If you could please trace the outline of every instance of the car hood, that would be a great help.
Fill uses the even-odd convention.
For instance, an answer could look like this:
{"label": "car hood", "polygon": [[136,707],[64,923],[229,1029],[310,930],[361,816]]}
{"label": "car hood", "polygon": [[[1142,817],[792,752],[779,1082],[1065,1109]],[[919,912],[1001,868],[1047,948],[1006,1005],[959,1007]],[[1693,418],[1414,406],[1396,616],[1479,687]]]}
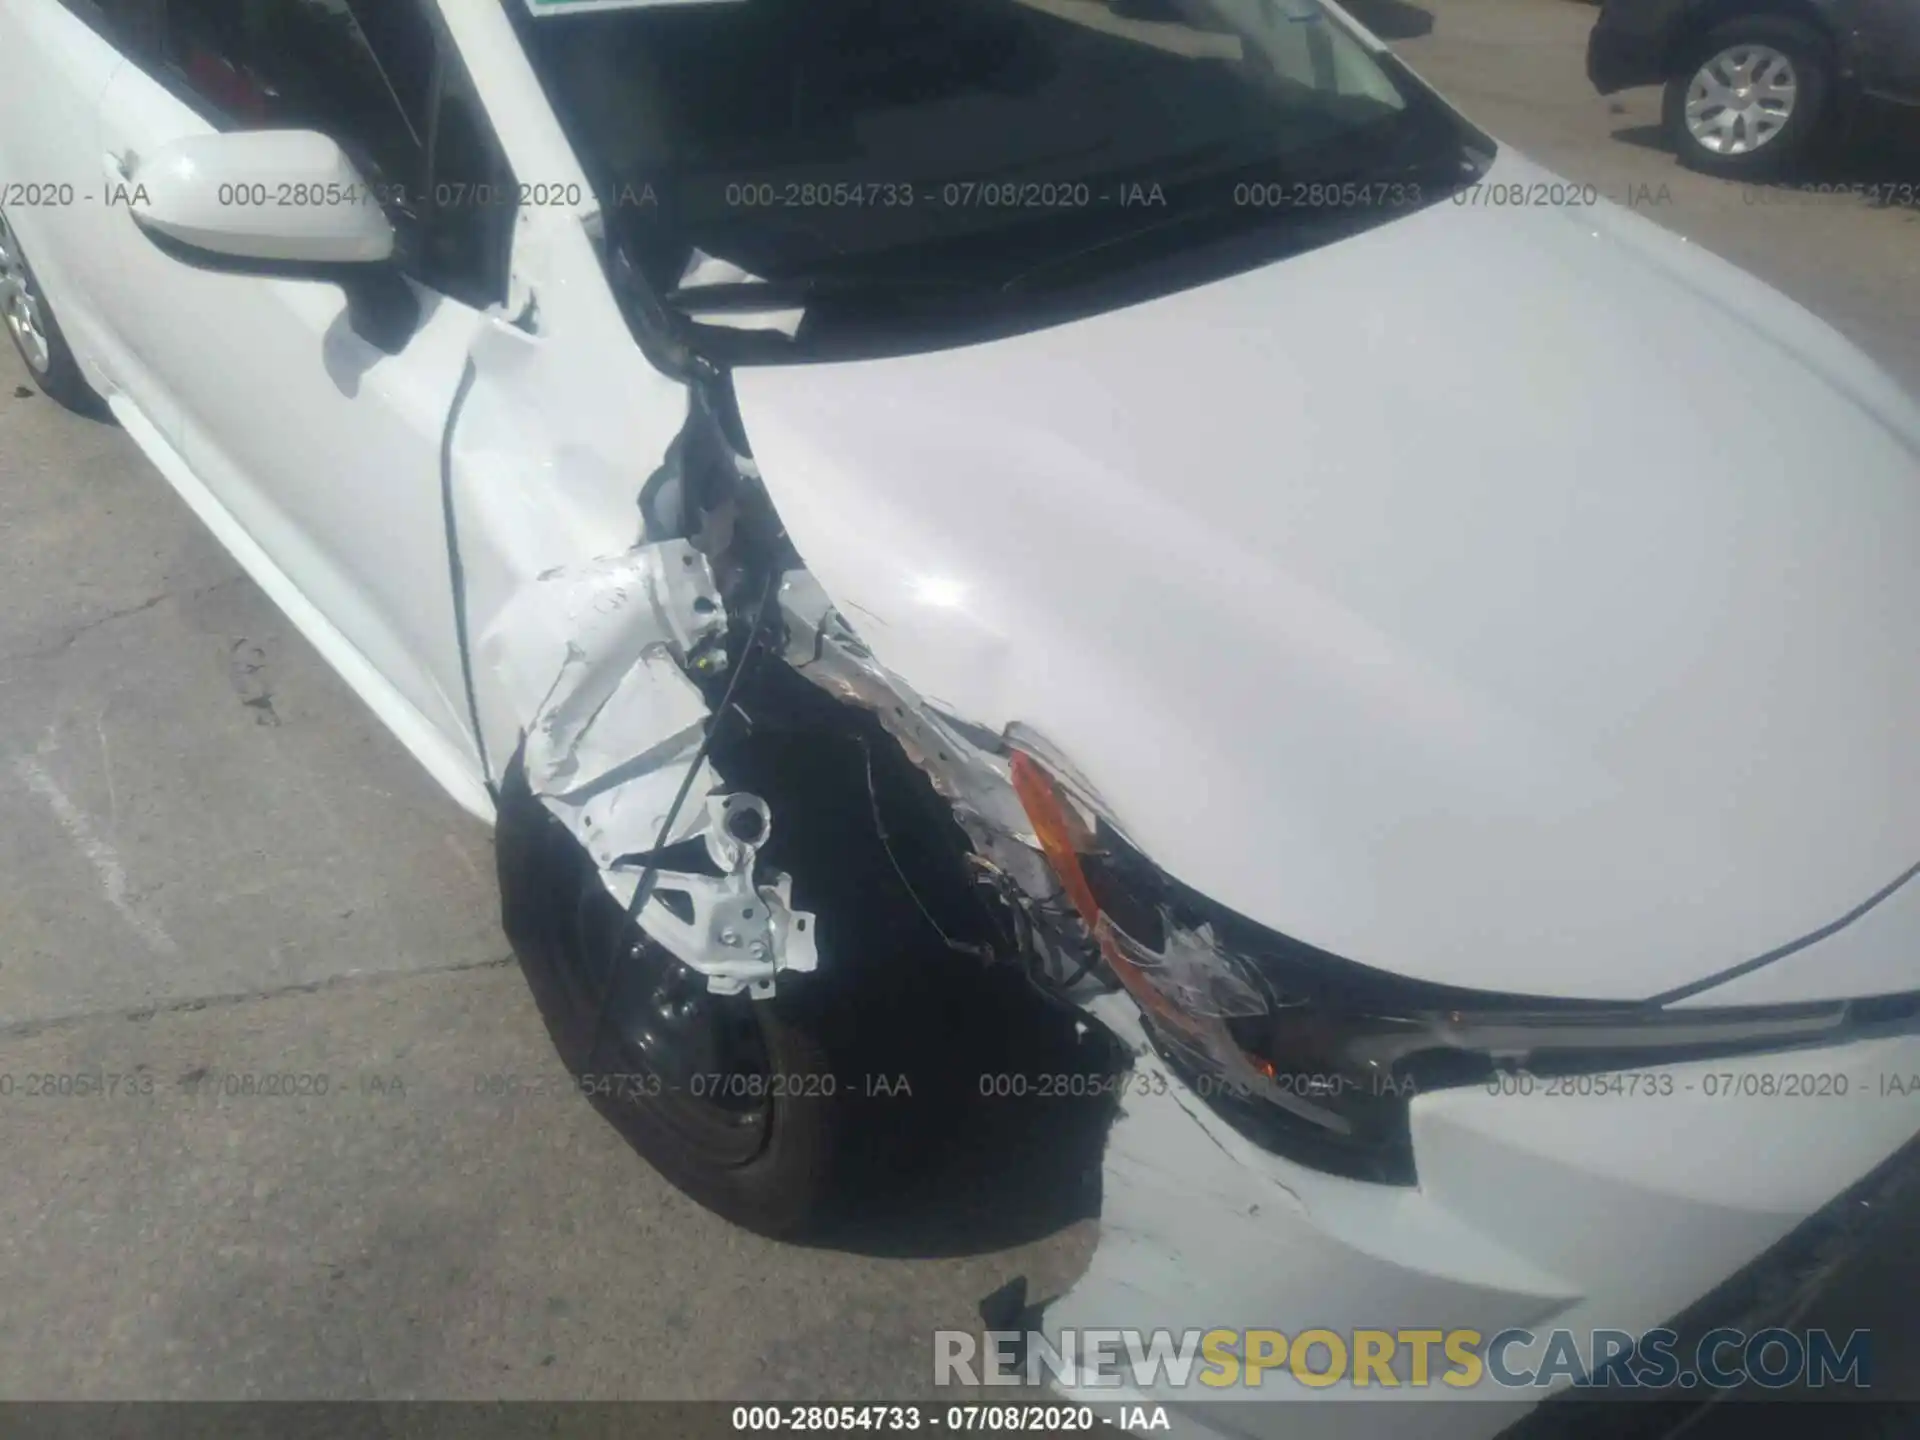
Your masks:
{"label": "car hood", "polygon": [[[1920,861],[1920,410],[1830,327],[1749,276],[1621,208],[1496,208],[1443,202],[1322,249],[1166,298],[993,343],[872,362],[738,370],[737,400],[769,490],[804,558],[882,662],[948,713],[994,729],[1018,720],[1043,736],[1095,787],[1124,831],[1171,874],[1250,918],[1352,960],[1423,979],[1536,994],[1644,999],[1713,975],[1830,927]],[[1505,154],[1486,184],[1552,178]],[[1885,991],[1912,987],[1913,960],[1888,953]]]}

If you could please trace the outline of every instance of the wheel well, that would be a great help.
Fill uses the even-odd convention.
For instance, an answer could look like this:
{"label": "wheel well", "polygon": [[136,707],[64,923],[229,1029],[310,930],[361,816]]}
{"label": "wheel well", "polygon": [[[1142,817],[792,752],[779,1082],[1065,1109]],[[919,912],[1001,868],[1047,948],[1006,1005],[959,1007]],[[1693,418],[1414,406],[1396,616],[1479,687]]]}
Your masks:
{"label": "wheel well", "polygon": [[793,875],[796,904],[819,915],[821,943],[833,947],[822,966],[843,972],[850,966],[862,969],[862,982],[898,978],[902,950],[956,948],[983,958],[995,952],[1002,918],[979,887],[967,862],[971,846],[946,802],[873,716],[828,694],[769,656],[746,677],[735,704],[745,723],[728,729],[714,751],[714,766],[728,784],[748,788],[767,799],[774,813],[773,833],[764,850],[768,863]]}
{"label": "wheel well", "polygon": [[1677,74],[1689,65],[1705,36],[1715,27],[1734,19],[1763,16],[1792,20],[1807,27],[1820,37],[1830,55],[1837,53],[1836,38],[1827,17],[1807,0],[1708,0],[1691,10],[1685,23],[1676,29],[1667,49],[1665,68],[1669,74]]}

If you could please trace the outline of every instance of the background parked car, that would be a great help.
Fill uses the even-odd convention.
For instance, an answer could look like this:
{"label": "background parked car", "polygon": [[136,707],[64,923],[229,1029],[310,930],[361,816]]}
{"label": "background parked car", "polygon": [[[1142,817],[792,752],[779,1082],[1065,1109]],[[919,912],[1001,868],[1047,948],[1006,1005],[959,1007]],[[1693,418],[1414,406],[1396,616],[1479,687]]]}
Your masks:
{"label": "background parked car", "polygon": [[1586,70],[1602,95],[1639,85],[1664,84],[1663,124],[1682,162],[1701,171],[1731,176],[1755,176],[1788,170],[1825,136],[1846,127],[1867,100],[1920,107],[1920,0],[1607,0],[1589,38]]}

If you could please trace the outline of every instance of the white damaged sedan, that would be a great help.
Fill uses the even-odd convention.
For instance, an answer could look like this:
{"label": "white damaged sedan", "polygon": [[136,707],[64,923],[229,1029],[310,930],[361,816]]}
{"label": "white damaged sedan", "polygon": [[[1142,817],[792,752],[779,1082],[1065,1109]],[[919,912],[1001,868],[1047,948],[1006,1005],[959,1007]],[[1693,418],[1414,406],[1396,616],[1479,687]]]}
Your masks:
{"label": "white damaged sedan", "polygon": [[836,1013],[890,964],[818,825],[878,825],[894,876],[953,947],[1024,971],[1121,1041],[1136,1076],[1107,1143],[1102,1237],[1085,1277],[1047,1313],[1062,1328],[1651,1327],[1679,1314],[1898,1156],[1919,1127],[1920,1019],[1920,409],[1855,349],[1797,305],[1690,244],[1550,176],[1469,124],[1327,0],[0,0],[0,297],[13,339],[48,394],[110,409],[164,477],[457,802],[496,825],[505,923],[567,1062],[655,1165],[704,1204],[768,1234],[803,1233],[837,1184]]}

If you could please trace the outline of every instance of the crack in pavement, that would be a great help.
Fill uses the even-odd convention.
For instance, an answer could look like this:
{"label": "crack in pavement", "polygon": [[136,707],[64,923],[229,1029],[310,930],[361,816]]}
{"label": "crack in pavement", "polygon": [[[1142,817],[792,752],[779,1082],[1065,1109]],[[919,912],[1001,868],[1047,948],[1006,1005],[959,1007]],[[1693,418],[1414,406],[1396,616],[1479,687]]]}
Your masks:
{"label": "crack in pavement", "polygon": [[53,638],[22,650],[0,654],[0,665],[48,658],[66,651],[83,635],[114,622],[146,612],[171,599],[184,600],[198,599],[249,579],[245,574],[236,574],[225,579],[186,591],[166,591],[133,605],[110,611],[92,619],[70,627]]}
{"label": "crack in pavement", "polygon": [[0,1023],[0,1042],[33,1037],[49,1032],[72,1029],[97,1021],[144,1023],[159,1016],[229,1008],[288,997],[315,994],[420,978],[462,974],[502,968],[515,962],[512,953],[502,956],[412,970],[355,972],[255,991],[186,998],[155,1005],[77,1013],[34,1020]]}

